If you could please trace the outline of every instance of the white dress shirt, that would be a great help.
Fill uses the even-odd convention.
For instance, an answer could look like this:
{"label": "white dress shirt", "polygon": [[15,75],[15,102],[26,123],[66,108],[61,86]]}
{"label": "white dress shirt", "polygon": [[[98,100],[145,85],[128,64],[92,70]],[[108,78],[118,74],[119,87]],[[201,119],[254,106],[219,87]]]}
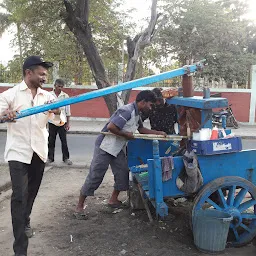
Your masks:
{"label": "white dress shirt", "polygon": [[[7,126],[7,138],[5,150],[5,161],[18,161],[24,163],[30,164],[34,152],[46,163],[48,152],[48,132],[46,128],[46,125],[49,119],[54,117],[54,115],[47,112],[33,115],[16,120],[16,122],[10,122]],[[21,83],[7,90],[0,94],[0,114],[3,114],[4,111],[8,109],[14,111],[19,111],[36,106],[42,105],[50,101],[55,100],[51,93],[39,88],[37,89],[37,93],[33,99],[31,91],[23,80]]]}
{"label": "white dress shirt", "polygon": [[[60,115],[55,115],[53,119],[52,119],[48,121],[56,126],[63,126],[67,121],[67,117],[69,117],[71,116],[70,105],[68,105],[60,108],[61,112]],[[54,90],[50,92],[55,98],[55,99],[60,100],[64,99],[69,98],[69,95],[66,93],[62,91],[61,92],[58,96],[55,94]]]}

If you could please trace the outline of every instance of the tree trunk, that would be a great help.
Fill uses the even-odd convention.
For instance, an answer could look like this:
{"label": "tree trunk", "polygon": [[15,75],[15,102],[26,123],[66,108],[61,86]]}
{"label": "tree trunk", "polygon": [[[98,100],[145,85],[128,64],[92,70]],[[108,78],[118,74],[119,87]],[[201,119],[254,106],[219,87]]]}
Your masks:
{"label": "tree trunk", "polygon": [[18,42],[19,48],[20,59],[19,60],[21,69],[22,71],[23,65],[23,56],[22,51],[23,53],[22,48],[21,37],[20,24],[18,23],[16,23],[17,31]]}
{"label": "tree trunk", "polygon": [[76,44],[77,50],[77,65],[78,63],[75,78],[75,84],[79,84],[80,85],[82,84],[83,76],[83,50],[81,46],[78,42],[77,40]]}
{"label": "tree trunk", "polygon": [[[68,0],[64,0],[64,4],[67,12],[61,14],[70,30],[74,34],[78,41],[81,45],[85,54],[95,80],[96,84],[99,89],[107,87],[111,85],[106,74],[104,65],[96,47],[93,41],[90,25],[88,22],[89,12],[89,0],[76,0],[76,5],[74,10],[71,4]],[[125,76],[125,81],[129,81],[134,79],[136,70],[136,66],[138,59],[145,47],[150,44],[156,32],[155,27],[159,15],[156,14],[157,0],[152,0],[151,15],[151,19],[148,28],[143,32],[135,37],[133,40],[129,38],[127,40],[128,56],[129,56],[128,60],[127,69]],[[117,98],[116,94],[111,94],[104,97],[106,103],[108,107],[109,113],[112,114],[116,110],[117,106]],[[130,94],[130,90],[122,92],[122,98],[126,104],[129,99]]]}
{"label": "tree trunk", "polygon": [[[133,40],[129,37],[128,36],[127,40],[128,60],[127,69],[125,76],[125,81],[129,81],[134,79],[135,78],[136,68],[137,63],[140,56],[141,56],[142,52],[145,48],[146,47],[150,45],[157,31],[155,28],[157,21],[159,17],[156,10],[157,6],[157,0],[152,0],[151,13],[151,19],[148,26],[142,33],[135,36]],[[125,103],[125,105],[128,101],[130,96],[131,91],[130,90],[128,91],[123,91],[122,93],[122,97]],[[160,24],[158,29],[162,26],[165,21],[165,19],[163,19],[161,24]]]}
{"label": "tree trunk", "polygon": [[[66,14],[61,14],[70,30],[73,32],[78,41],[82,47],[90,67],[97,86],[100,89],[111,86],[106,74],[103,62],[93,41],[90,26],[88,22],[89,9],[88,4],[88,0],[77,0],[76,11],[73,10],[72,6],[68,0],[63,0],[66,8]],[[106,103],[109,111],[110,115],[116,110],[117,106],[117,99],[115,94],[111,94],[104,97]]]}

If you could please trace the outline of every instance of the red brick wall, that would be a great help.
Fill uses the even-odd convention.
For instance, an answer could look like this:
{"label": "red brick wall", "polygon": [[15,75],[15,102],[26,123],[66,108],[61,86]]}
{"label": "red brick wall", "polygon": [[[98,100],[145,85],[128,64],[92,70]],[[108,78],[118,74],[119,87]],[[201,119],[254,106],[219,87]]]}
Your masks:
{"label": "red brick wall", "polygon": [[[241,92],[221,92],[221,97],[229,99],[228,100],[229,104],[232,104],[231,108],[232,108],[234,114],[237,120],[241,122],[249,122],[249,116],[251,93]],[[202,97],[202,93],[198,92],[194,94]],[[211,93],[216,93],[213,91],[211,91]]]}
{"label": "red brick wall", "polygon": [[249,122],[249,114],[250,106],[251,94],[249,93],[245,93],[241,92],[239,93],[223,92],[222,95],[222,97],[227,98],[230,105],[231,104],[232,104],[231,108],[232,108],[234,114],[237,120],[241,122]]}
{"label": "red brick wall", "polygon": [[[109,117],[109,113],[104,100],[101,96],[101,98],[98,98],[83,102],[76,104],[71,105],[71,110],[72,116],[77,117],[90,117],[95,118],[93,117],[105,118]],[[88,92],[92,91],[93,90],[83,89],[67,89],[67,87],[64,91],[69,94],[70,97],[82,94]]]}
{"label": "red brick wall", "polygon": [[[105,102],[103,98],[99,98],[91,100],[73,105],[71,105],[72,117],[82,117],[103,118],[108,118],[109,116],[108,110],[106,106]],[[245,122],[249,122],[250,97],[250,93],[240,92],[221,92],[222,97],[227,98],[230,104],[232,104],[232,109],[238,121]],[[86,89],[78,89],[66,88],[63,90],[71,96],[79,95],[90,91],[92,90]],[[137,96],[138,91],[132,91],[130,99],[130,102],[135,100],[136,94]],[[0,92],[2,92],[10,87],[0,87]],[[201,93],[194,93],[197,95],[201,95]],[[50,88],[46,88],[46,90],[50,90]]]}
{"label": "red brick wall", "polygon": [[[79,117],[90,117],[107,118],[109,117],[109,113],[105,102],[103,98],[102,97],[100,98],[94,99],[76,104],[75,104],[71,106],[72,116]],[[67,89],[66,87],[65,92],[69,94],[69,97],[74,96],[88,92],[93,90],[83,89]],[[135,100],[136,96],[138,92],[136,91],[132,91],[130,99],[130,102]]]}

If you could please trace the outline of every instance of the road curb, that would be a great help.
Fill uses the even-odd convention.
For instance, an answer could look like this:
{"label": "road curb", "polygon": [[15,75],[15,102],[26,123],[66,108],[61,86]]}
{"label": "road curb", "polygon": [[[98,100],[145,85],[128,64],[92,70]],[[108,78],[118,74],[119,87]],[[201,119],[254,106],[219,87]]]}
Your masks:
{"label": "road curb", "polygon": [[[99,135],[100,133],[100,131],[74,131],[70,130],[72,131],[68,131],[68,134],[84,134],[95,135]],[[0,129],[0,132],[5,132],[8,130],[4,129]]]}
{"label": "road curb", "polygon": [[79,169],[88,169],[90,166],[90,164],[75,164],[69,165],[62,163],[64,164],[60,163],[52,163],[45,165],[48,167],[63,168]]}
{"label": "road curb", "polygon": [[[10,179],[8,180],[1,186],[0,187],[0,193],[8,190],[11,188],[11,181]],[[54,167],[51,166],[48,166],[46,167],[45,168],[44,174],[45,173],[47,172]],[[8,163],[0,163],[0,166],[8,166]]]}
{"label": "road curb", "polygon": [[1,186],[0,187],[0,193],[4,191],[6,191],[10,189],[11,187],[11,181],[9,181],[7,182]]}
{"label": "road curb", "polygon": [[[90,165],[91,164],[77,164],[69,165],[69,166],[65,164],[60,163],[60,164],[55,163],[53,164],[46,165],[44,173],[45,173],[54,168],[64,168],[81,169],[89,169]],[[0,193],[4,191],[6,191],[10,189],[11,187],[11,181],[9,178],[4,184],[0,186]],[[4,162],[0,163],[0,167],[3,166],[8,166],[8,163],[2,163]]]}
{"label": "road curb", "polygon": [[256,139],[256,136],[248,136],[244,135],[242,136],[236,135],[242,139]]}
{"label": "road curb", "polygon": [[68,134],[82,134],[95,135],[99,135],[100,133],[100,131],[68,131]]}

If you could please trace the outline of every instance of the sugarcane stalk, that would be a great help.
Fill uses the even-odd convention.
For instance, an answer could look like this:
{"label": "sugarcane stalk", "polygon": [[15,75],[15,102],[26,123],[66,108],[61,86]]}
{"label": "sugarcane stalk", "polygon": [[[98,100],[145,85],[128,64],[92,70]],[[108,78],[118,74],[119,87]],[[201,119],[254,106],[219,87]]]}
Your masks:
{"label": "sugarcane stalk", "polygon": [[[146,134],[139,134],[135,133],[136,134],[133,134],[136,139],[154,140],[171,141],[180,141],[184,138],[187,138],[187,136],[173,135],[168,135],[165,137],[164,135]],[[101,134],[107,135],[111,135],[120,137],[123,137],[110,132],[101,132]]]}

